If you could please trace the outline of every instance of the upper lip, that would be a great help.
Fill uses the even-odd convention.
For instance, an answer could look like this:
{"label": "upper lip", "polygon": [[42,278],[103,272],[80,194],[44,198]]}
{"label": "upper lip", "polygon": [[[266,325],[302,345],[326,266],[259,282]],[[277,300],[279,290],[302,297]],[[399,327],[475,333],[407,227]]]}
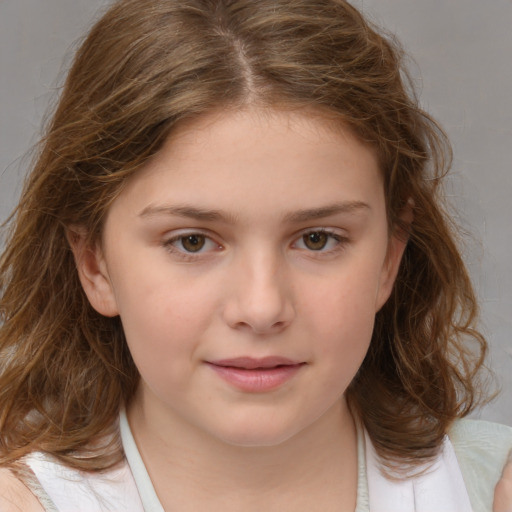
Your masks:
{"label": "upper lip", "polygon": [[239,357],[212,361],[208,361],[209,363],[217,366],[230,367],[245,369],[273,368],[279,366],[289,366],[301,364],[302,362],[279,356],[269,356],[261,358],[256,358],[244,356],[245,357]]}

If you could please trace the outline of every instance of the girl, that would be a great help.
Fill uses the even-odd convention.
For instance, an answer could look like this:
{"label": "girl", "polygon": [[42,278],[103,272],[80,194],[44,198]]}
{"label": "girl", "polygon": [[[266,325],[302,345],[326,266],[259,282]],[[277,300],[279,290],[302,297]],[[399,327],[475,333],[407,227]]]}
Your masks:
{"label": "girl", "polygon": [[[354,8],[340,0],[120,0],[98,22],[80,48],[12,222],[0,268],[2,373],[0,378],[1,502],[4,510],[112,511],[282,510],[363,511],[488,511],[512,441],[509,427],[462,420],[482,399],[480,375],[487,344],[475,327],[477,306],[443,206],[439,183],[449,165],[450,149],[442,131],[418,106],[402,66],[400,49],[366,22]],[[496,506],[507,510],[506,479],[498,486]]]}

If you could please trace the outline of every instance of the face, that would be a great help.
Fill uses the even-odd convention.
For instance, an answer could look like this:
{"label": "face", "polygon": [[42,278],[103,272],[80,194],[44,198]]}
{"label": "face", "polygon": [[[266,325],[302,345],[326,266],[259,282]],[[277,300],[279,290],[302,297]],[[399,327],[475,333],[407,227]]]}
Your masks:
{"label": "face", "polygon": [[101,247],[90,249],[85,256],[75,247],[82,283],[94,307],[103,315],[120,315],[131,353],[142,377],[136,399],[143,402],[147,414],[164,415],[172,423],[184,425],[224,442],[244,446],[273,445],[294,437],[334,414],[348,414],[343,396],[363,360],[370,342],[375,314],[389,296],[404,245],[388,234],[382,179],[374,153],[347,130],[333,129],[316,117],[280,112],[247,111],[212,115],[181,128],[145,168],[129,181],[108,212]]}

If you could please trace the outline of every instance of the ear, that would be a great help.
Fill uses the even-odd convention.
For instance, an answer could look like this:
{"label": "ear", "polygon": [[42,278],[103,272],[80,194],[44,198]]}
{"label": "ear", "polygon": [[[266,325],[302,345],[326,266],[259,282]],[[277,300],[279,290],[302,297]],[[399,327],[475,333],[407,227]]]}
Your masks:
{"label": "ear", "polygon": [[414,213],[413,215],[414,202],[410,198],[400,215],[400,219],[408,227],[405,229],[398,227],[390,237],[388,244],[388,248],[386,258],[381,273],[379,286],[376,303],[376,311],[379,311],[391,295],[393,288],[400,266],[403,254],[407,245],[409,228],[413,221]]}
{"label": "ear", "polygon": [[80,227],[73,227],[66,230],[67,239],[73,253],[80,281],[83,289],[92,307],[99,313],[108,317],[113,317],[119,315],[112,284],[110,280],[106,263],[102,250],[98,243],[91,243],[88,239],[86,230]]}

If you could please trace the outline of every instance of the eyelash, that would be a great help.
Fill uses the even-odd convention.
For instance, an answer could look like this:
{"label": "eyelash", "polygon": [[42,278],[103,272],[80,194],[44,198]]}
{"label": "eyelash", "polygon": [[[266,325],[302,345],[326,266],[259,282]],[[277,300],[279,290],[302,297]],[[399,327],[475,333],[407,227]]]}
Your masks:
{"label": "eyelash", "polygon": [[306,248],[302,249],[314,255],[316,254],[320,255],[335,254],[340,251],[343,250],[349,241],[347,237],[343,236],[336,232],[325,228],[318,228],[316,229],[310,229],[303,232],[295,241],[293,245],[300,243],[305,243],[305,238],[314,234],[328,237],[327,241],[325,245],[328,245],[330,240],[336,242],[335,246],[329,249],[325,250],[325,246],[317,250]]}
{"label": "eyelash", "polygon": [[211,237],[204,233],[197,231],[193,231],[189,232],[182,232],[168,239],[164,240],[162,244],[166,250],[186,261],[193,261],[205,254],[201,247],[197,252],[187,251],[182,244],[182,248],[178,248],[175,244],[181,241],[182,242],[188,238],[197,237],[204,238],[205,244],[212,244],[216,248],[221,250],[222,246],[214,241]]}
{"label": "eyelash", "polygon": [[[163,241],[162,244],[166,250],[178,256],[185,261],[194,261],[201,257],[204,257],[205,252],[212,252],[209,250],[204,252],[202,246],[197,252],[189,251],[182,246],[179,248],[175,245],[181,241],[181,243],[188,238],[197,237],[204,238],[205,244],[211,244],[218,250],[222,249],[222,246],[216,242],[208,235],[199,231],[182,232]],[[326,250],[323,247],[317,250],[305,247],[298,249],[318,256],[322,255],[335,254],[344,249],[349,241],[347,237],[343,236],[336,232],[325,228],[318,228],[305,230],[297,237],[296,237],[291,245],[293,247],[300,243],[305,244],[305,237],[315,234],[328,237],[327,241],[325,245],[329,245],[329,241],[336,241],[335,246]]]}

